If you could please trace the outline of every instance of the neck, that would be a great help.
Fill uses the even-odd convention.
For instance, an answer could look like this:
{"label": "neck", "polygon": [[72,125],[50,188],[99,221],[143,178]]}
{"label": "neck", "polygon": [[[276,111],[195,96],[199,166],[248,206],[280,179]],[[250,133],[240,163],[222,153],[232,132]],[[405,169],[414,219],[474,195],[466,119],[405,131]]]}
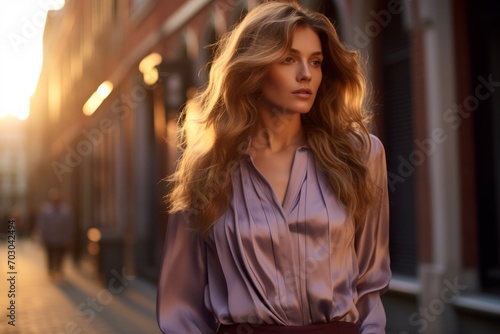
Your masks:
{"label": "neck", "polygon": [[290,148],[294,149],[306,143],[302,127],[300,114],[294,114],[282,113],[274,109],[272,110],[259,110],[259,118],[254,129],[252,139],[252,149],[259,150],[267,150],[273,152],[279,152]]}

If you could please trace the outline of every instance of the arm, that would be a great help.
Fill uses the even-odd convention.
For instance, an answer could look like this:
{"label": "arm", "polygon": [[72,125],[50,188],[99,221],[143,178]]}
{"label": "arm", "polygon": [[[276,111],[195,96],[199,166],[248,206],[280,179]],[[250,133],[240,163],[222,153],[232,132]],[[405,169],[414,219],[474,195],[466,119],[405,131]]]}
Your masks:
{"label": "arm", "polygon": [[375,186],[375,196],[371,207],[368,211],[364,224],[356,234],[356,250],[359,268],[359,279],[357,285],[358,300],[356,306],[359,312],[360,334],[377,333],[375,334],[385,333],[386,315],[380,297],[387,289],[391,276],[389,253],[389,214],[385,152],[382,144],[378,138],[371,136],[372,144],[372,151],[369,158],[368,167]]}
{"label": "arm", "polygon": [[205,288],[207,284],[206,252],[205,243],[201,235],[189,229],[183,215],[178,213],[170,215],[167,231],[162,266],[157,295],[157,319],[159,326],[163,333],[173,334],[196,333],[202,334],[215,333],[216,324],[213,314],[206,308],[204,300]]}

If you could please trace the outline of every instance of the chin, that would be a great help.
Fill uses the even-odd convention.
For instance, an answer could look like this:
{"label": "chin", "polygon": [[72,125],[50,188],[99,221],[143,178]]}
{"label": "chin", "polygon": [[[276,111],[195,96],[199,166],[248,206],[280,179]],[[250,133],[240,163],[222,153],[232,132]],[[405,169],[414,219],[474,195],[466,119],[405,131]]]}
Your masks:
{"label": "chin", "polygon": [[311,108],[307,109],[301,110],[298,110],[294,113],[302,114],[306,114],[310,112]]}
{"label": "chin", "polygon": [[312,108],[312,106],[306,106],[308,107],[301,106],[299,107],[293,108],[289,108],[288,111],[290,113],[307,114]]}
{"label": "chin", "polygon": [[290,105],[282,106],[274,105],[272,108],[273,110],[278,111],[281,113],[292,114],[305,114],[309,112],[312,108],[312,105]]}

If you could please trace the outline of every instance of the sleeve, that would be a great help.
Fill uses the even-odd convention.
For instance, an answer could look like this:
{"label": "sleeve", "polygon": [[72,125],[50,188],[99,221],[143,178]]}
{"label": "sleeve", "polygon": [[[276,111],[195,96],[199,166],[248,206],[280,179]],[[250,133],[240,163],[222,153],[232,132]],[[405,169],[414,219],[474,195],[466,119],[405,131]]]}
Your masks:
{"label": "sleeve", "polygon": [[372,147],[368,163],[371,176],[375,184],[375,198],[368,212],[363,226],[356,234],[356,251],[359,268],[359,278],[356,286],[358,297],[356,304],[359,314],[359,322],[360,334],[376,334],[385,333],[386,317],[380,296],[387,290],[391,275],[389,252],[389,210],[386,162],[384,147],[377,137],[371,135]]}
{"label": "sleeve", "polygon": [[185,216],[179,212],[170,216],[167,229],[163,259],[157,294],[157,321],[162,333],[175,334],[193,333],[204,334],[215,333],[216,324],[214,316],[207,308],[204,301],[205,289],[207,282],[206,251],[205,241],[200,234],[188,228]]}

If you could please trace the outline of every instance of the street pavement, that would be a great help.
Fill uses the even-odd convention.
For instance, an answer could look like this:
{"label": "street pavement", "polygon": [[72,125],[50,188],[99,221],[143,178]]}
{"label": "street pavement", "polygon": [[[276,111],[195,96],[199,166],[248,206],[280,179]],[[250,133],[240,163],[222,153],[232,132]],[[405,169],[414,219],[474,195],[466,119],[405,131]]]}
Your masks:
{"label": "street pavement", "polygon": [[125,334],[153,334],[160,333],[155,320],[155,308],[156,286],[138,277],[129,276],[121,270],[115,270],[106,284],[99,281],[91,263],[85,262],[77,268],[69,258],[65,258],[63,278],[52,278],[47,274],[45,255],[41,246],[36,242],[29,240],[16,240],[15,249],[15,274],[8,274],[12,271],[8,266],[8,244],[2,236],[0,243],[0,333],[42,334],[98,334],[114,333]]}

